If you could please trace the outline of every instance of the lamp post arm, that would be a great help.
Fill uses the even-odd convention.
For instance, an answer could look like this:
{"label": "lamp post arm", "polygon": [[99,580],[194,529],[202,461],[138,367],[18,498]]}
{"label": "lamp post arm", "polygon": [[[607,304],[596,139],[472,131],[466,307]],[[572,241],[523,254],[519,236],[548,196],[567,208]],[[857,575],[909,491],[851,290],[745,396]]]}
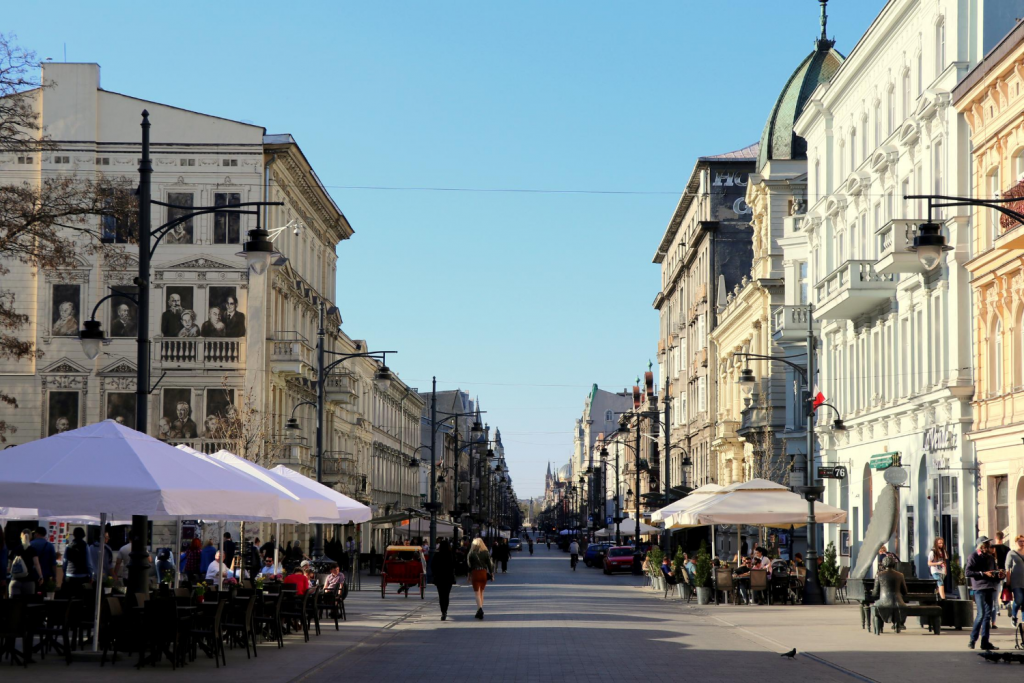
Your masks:
{"label": "lamp post arm", "polygon": [[[215,207],[200,207],[191,213],[180,216],[152,231],[151,236],[157,236],[149,251],[152,258],[160,241],[172,228],[197,216],[225,211],[237,214],[256,215],[258,219],[261,212],[257,210],[245,210],[239,211],[234,209],[242,207],[284,206],[284,202],[249,202],[245,203],[232,204]],[[149,203],[169,208],[184,209],[191,209],[195,207],[180,206],[154,200]]]}
{"label": "lamp post arm", "polygon": [[799,373],[806,382],[807,378],[807,369],[786,359],[793,358],[806,357],[806,354],[798,354],[791,356],[783,357],[754,354],[742,352],[737,352],[731,355],[752,359],[773,361],[783,363],[791,367]]}
{"label": "lamp post arm", "polygon": [[139,302],[138,298],[133,294],[121,292],[112,288],[111,287],[112,294],[107,295],[98,300],[94,307],[89,320],[95,321],[95,317],[101,304],[108,300],[118,296],[129,299],[138,306]]}
{"label": "lamp post arm", "polygon": [[983,199],[940,195],[904,195],[904,200],[923,199],[928,200],[928,221],[931,222],[932,208],[971,206],[978,206],[993,209],[1013,219],[1019,223],[1024,224],[1024,214],[1000,205],[1022,201],[1021,198],[987,198]]}
{"label": "lamp post arm", "polygon": [[290,418],[294,418],[294,414],[297,408],[306,405],[310,406],[317,407],[317,403],[312,401],[303,401],[296,404],[291,411]]}
{"label": "lamp post arm", "polygon": [[323,352],[333,356],[339,356],[339,359],[327,365],[321,375],[320,382],[324,381],[331,371],[339,365],[348,360],[356,358],[369,358],[380,361],[386,365],[386,354],[390,353],[393,354],[398,351],[384,351],[366,352],[347,354],[324,349]]}

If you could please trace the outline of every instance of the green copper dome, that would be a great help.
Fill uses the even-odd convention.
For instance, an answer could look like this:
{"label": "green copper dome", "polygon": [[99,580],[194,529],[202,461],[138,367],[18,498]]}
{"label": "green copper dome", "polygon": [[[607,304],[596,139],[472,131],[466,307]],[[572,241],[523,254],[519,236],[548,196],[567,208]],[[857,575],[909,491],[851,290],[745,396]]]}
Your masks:
{"label": "green copper dome", "polygon": [[806,159],[806,141],[794,132],[794,124],[801,114],[807,101],[818,85],[829,82],[844,61],[844,56],[834,49],[834,41],[826,38],[825,2],[822,2],[822,34],[815,42],[815,50],[806,57],[790,77],[770,113],[761,137],[757,165],[758,172],[770,160],[781,159],[785,160]]}

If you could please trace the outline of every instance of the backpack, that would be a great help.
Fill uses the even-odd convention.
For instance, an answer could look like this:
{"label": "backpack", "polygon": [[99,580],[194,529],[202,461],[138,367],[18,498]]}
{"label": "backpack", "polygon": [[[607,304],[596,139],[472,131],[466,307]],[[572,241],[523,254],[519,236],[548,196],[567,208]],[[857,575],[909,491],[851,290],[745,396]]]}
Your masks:
{"label": "backpack", "polygon": [[12,560],[11,571],[11,577],[15,580],[25,580],[29,578],[29,571],[26,563],[21,556],[17,556]]}

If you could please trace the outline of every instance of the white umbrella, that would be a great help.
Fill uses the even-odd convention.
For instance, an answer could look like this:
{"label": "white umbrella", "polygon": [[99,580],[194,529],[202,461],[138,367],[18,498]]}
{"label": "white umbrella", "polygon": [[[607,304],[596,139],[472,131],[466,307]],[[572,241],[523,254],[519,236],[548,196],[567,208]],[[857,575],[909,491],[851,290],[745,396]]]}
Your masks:
{"label": "white umbrella", "polygon": [[[786,527],[806,524],[808,507],[805,499],[782,485],[763,479],[755,479],[729,486],[716,493],[706,497],[701,503],[674,515],[667,520],[668,524],[675,527],[721,524]],[[845,523],[848,514],[843,510],[817,501],[814,508],[817,523]]]}
{"label": "white umbrella", "polygon": [[314,495],[323,497],[333,501],[338,515],[330,519],[319,519],[311,517],[309,521],[320,523],[359,523],[371,521],[372,513],[369,507],[358,502],[285,466],[279,465],[269,471],[279,475],[289,482],[289,486],[296,492],[305,491],[305,495]]}
{"label": "white umbrella", "polygon": [[[720,490],[724,487],[713,483],[709,483],[696,489],[686,496],[677,500],[665,507],[652,513],[651,520],[655,522],[663,521],[675,514],[703,500],[709,495]],[[665,528],[671,528],[667,523]]]}
{"label": "white umbrella", "polygon": [[[417,535],[424,536],[429,534],[430,523],[429,519],[415,518],[414,519],[400,521],[394,529],[395,533],[401,535]],[[454,525],[448,522],[436,520],[436,535],[439,537],[449,537],[453,535]]]}
{"label": "white umbrella", "polygon": [[[629,518],[624,518],[618,526],[620,535],[625,536],[632,536],[636,534],[636,520]],[[659,534],[664,531],[662,528],[651,526],[640,521],[639,528],[640,535],[655,534]],[[614,535],[616,528],[614,524],[607,527],[609,533]]]}

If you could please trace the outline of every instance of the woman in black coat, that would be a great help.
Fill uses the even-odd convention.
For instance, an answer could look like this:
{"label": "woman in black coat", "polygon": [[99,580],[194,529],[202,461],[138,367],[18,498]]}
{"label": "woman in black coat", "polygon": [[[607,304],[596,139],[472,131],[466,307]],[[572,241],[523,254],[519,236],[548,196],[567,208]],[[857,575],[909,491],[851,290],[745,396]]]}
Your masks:
{"label": "woman in black coat", "polygon": [[455,558],[447,539],[441,539],[438,548],[430,560],[430,566],[432,577],[432,582],[436,587],[439,598],[439,604],[441,612],[441,620],[446,620],[451,590],[455,580]]}

